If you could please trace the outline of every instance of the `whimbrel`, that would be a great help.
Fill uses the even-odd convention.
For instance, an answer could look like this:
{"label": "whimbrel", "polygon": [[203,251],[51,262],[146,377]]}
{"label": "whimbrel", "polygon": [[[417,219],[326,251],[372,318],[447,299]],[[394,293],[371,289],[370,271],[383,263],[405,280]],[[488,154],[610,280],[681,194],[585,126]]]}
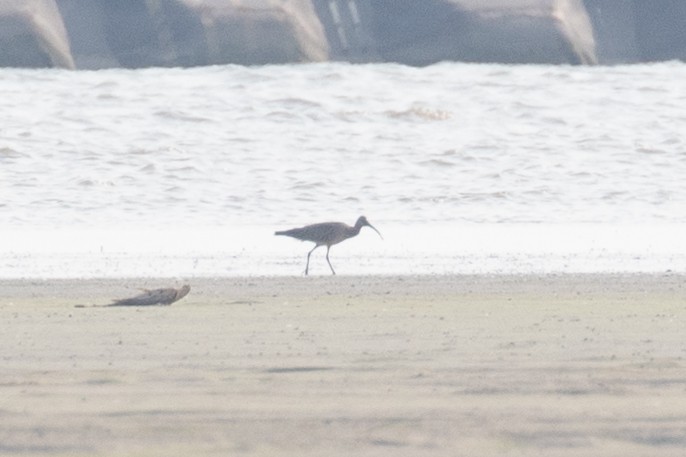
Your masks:
{"label": "whimbrel", "polygon": [[179,289],[171,288],[165,288],[150,290],[143,291],[145,292],[134,297],[117,300],[106,306],[138,306],[161,305],[168,305],[179,300],[188,294],[190,290],[190,285],[185,285]]}
{"label": "whimbrel", "polygon": [[353,227],[346,225],[348,224],[337,222],[331,222],[319,223],[289,230],[275,232],[275,235],[289,236],[304,241],[310,241],[315,243],[314,248],[308,252],[305,274],[308,275],[310,255],[313,251],[321,246],[327,246],[326,259],[331,269],[332,274],[336,274],[329,260],[329,251],[331,246],[339,243],[347,239],[358,235],[363,226],[368,226],[378,233],[383,240],[383,238],[378,230],[370,224],[364,216],[360,216]]}

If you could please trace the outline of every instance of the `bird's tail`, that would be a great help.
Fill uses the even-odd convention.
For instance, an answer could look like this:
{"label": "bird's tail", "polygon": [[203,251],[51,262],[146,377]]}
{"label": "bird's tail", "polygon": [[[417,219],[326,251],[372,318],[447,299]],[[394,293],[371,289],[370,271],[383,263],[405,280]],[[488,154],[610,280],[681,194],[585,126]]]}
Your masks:
{"label": "bird's tail", "polygon": [[280,236],[287,236],[302,240],[303,239],[307,239],[306,235],[307,233],[305,229],[306,228],[295,228],[293,229],[285,230],[281,231],[277,231],[276,230],[275,235]]}

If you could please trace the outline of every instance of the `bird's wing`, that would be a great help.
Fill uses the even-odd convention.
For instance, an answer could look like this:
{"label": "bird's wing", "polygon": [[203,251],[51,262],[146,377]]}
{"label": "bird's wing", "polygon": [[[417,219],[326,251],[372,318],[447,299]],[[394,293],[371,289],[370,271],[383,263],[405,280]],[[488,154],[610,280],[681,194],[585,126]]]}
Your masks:
{"label": "bird's wing", "polygon": [[330,223],[320,223],[307,226],[300,229],[302,238],[321,244],[325,244],[331,240],[337,231],[342,229],[346,226],[341,223],[328,222]]}

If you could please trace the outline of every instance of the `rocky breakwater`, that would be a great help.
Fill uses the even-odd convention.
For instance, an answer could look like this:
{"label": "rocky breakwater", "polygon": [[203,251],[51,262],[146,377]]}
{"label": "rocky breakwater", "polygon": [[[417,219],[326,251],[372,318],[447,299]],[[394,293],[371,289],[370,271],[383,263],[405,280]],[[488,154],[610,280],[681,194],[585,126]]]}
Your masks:
{"label": "rocky breakwater", "polygon": [[686,17],[682,0],[526,0],[108,0],[0,0],[0,66],[27,67],[58,67],[91,69],[115,67],[135,68],[157,66],[194,66],[220,64],[256,65],[335,60],[355,62],[393,62],[420,66],[442,61],[561,64],[617,63],[682,58],[686,51],[682,24]]}

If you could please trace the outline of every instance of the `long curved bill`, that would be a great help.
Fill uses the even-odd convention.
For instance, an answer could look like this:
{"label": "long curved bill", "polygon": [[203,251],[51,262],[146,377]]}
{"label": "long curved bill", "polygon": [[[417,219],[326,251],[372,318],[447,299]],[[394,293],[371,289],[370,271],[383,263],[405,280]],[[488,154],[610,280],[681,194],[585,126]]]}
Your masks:
{"label": "long curved bill", "polygon": [[383,236],[381,234],[375,227],[368,223],[367,225],[375,231],[381,238],[383,241]]}

